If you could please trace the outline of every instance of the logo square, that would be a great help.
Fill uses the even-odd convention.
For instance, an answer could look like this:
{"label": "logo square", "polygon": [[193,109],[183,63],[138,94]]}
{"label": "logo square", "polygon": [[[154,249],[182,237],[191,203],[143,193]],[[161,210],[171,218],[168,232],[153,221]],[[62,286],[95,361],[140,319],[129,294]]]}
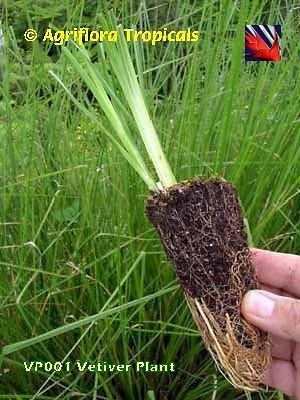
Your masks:
{"label": "logo square", "polygon": [[281,34],[281,25],[245,25],[245,61],[274,61],[272,62],[280,61],[282,57],[281,54],[280,42]]}

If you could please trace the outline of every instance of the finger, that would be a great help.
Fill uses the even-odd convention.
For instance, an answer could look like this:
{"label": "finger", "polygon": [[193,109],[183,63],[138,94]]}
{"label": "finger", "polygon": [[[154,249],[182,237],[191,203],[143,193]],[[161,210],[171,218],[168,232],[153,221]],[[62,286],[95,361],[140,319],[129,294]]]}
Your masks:
{"label": "finger", "polygon": [[271,350],[271,354],[273,358],[289,361],[293,361],[293,356],[294,342],[293,342],[289,340],[283,339],[273,335],[270,336]]}
{"label": "finger", "polygon": [[299,376],[299,387],[300,385],[300,343],[295,343],[294,346],[293,353],[293,357],[292,359],[295,366],[298,372]]}
{"label": "finger", "polygon": [[282,291],[281,289],[277,288],[275,288],[271,286],[264,284],[259,284],[259,288],[262,290],[268,291],[275,294],[281,295]]}
{"label": "finger", "polygon": [[297,298],[297,297],[281,289],[277,288],[275,288],[271,286],[264,284],[260,283],[259,285],[259,289],[271,292],[272,293],[282,296],[293,298]]}
{"label": "finger", "polygon": [[271,364],[267,372],[264,382],[267,385],[280,390],[289,396],[293,396],[295,392],[296,380],[296,370],[292,362],[274,359]]}
{"label": "finger", "polygon": [[300,256],[289,254],[272,252],[270,251],[258,249],[251,249],[252,255],[256,270],[257,279],[262,283],[285,290],[285,291],[300,297]]}
{"label": "finger", "polygon": [[[271,354],[273,358],[280,359],[288,361],[292,361],[294,342],[291,341],[286,339],[283,339],[273,335],[270,336],[271,350]],[[287,296],[287,294],[280,289],[269,286],[264,284],[260,284],[260,289],[269,291],[269,292],[280,295]]]}
{"label": "finger", "polygon": [[261,329],[281,338],[298,342],[300,341],[300,300],[281,296],[262,290],[252,290],[247,292],[242,301],[242,312],[245,318]]}

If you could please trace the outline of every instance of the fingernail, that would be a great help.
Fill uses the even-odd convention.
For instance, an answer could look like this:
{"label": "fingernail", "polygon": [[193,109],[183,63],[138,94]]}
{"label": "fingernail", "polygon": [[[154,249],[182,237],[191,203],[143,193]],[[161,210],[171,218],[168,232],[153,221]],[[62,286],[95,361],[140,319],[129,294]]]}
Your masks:
{"label": "fingernail", "polygon": [[245,297],[245,301],[246,305],[245,306],[248,312],[258,317],[263,318],[267,318],[271,316],[273,312],[275,304],[275,301],[269,297],[257,291],[249,291]]}

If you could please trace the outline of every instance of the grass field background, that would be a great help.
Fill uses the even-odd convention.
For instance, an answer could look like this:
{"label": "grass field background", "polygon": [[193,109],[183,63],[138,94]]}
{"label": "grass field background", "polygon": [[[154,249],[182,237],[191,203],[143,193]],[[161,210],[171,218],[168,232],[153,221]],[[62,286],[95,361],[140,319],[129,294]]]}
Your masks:
{"label": "grass field background", "polygon": [[[81,25],[99,28],[97,15],[106,8],[92,1],[61,2],[13,0],[2,5],[2,19],[6,47],[1,59],[0,124],[1,209],[0,230],[0,343],[4,350],[1,358],[0,399],[246,399],[284,399],[280,393],[251,394],[235,390],[222,376],[205,350],[171,266],[166,260],[159,238],[144,215],[144,204],[148,194],[146,186],[108,141],[97,124],[82,114],[49,72],[56,73],[79,100],[89,94],[61,54],[60,47],[40,41],[25,43],[23,33],[30,26],[41,32],[50,24],[65,29]],[[153,122],[177,179],[217,175],[233,182],[237,187],[255,246],[282,252],[300,253],[300,161],[299,3],[291,1],[145,1],[138,2],[122,0],[109,3],[125,27],[133,23],[144,29],[168,27],[198,29],[201,37],[197,43],[171,43],[154,46],[144,44],[131,50]],[[64,359],[73,363],[78,359],[91,361],[104,360],[111,363],[134,363],[143,359],[163,364],[176,363],[176,373],[118,373],[108,374],[55,372],[25,373],[23,361],[60,361]],[[246,23],[281,23],[283,59],[280,63],[243,63],[244,27]],[[95,102],[94,111],[101,123],[106,124]],[[35,342],[22,346],[17,343],[38,336]],[[72,330],[68,324],[90,317]],[[65,332],[55,331],[63,327]]]}

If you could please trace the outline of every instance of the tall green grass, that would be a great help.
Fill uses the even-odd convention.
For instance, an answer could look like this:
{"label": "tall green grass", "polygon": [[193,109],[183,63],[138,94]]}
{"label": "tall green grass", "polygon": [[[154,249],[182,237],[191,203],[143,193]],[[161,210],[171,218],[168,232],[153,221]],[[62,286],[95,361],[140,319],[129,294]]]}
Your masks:
{"label": "tall green grass", "polygon": [[[103,135],[103,129],[109,129],[96,103],[90,99],[92,108],[101,124],[79,111],[48,70],[53,71],[69,86],[77,99],[85,99],[89,94],[58,49],[36,42],[24,49],[23,39],[4,21],[9,21],[4,7],[2,18],[8,47],[5,56],[5,75],[0,94],[1,239],[0,252],[0,341],[2,348],[0,386],[1,399],[63,399],[68,398],[93,399],[230,399],[243,398],[282,399],[282,395],[274,393],[250,395],[234,390],[219,373],[204,348],[171,267],[165,258],[159,239],[144,216],[144,202],[148,194],[147,188],[130,166]],[[255,246],[299,254],[299,162],[300,158],[298,57],[299,49],[296,5],[271,1],[219,2],[173,1],[136,4],[125,0],[111,4],[124,26],[137,23],[144,28],[171,26],[177,29],[188,26],[200,30],[200,41],[195,44],[139,45],[130,49],[153,122],[176,178],[180,180],[200,175],[220,175],[235,183],[240,195]],[[94,361],[102,359],[112,363],[133,363],[138,360],[177,364],[176,373],[150,375],[132,372],[114,374],[25,372],[22,362],[32,360],[57,361],[64,359],[73,362],[77,359]],[[283,62],[243,64],[243,32],[245,23],[266,23],[283,24]],[[24,18],[35,27],[46,13],[54,25],[57,11],[48,2],[45,7],[23,12]],[[85,2],[66,5],[66,26],[75,26],[84,18]],[[26,1],[15,3],[26,11]],[[98,48],[88,49],[95,58]],[[137,142],[140,153],[144,151],[141,143]],[[129,118],[129,129],[135,129]]]}

